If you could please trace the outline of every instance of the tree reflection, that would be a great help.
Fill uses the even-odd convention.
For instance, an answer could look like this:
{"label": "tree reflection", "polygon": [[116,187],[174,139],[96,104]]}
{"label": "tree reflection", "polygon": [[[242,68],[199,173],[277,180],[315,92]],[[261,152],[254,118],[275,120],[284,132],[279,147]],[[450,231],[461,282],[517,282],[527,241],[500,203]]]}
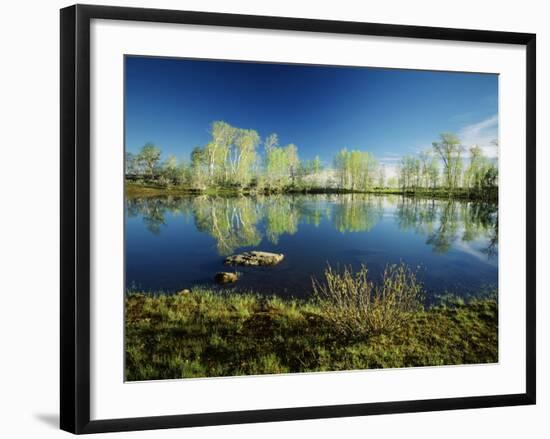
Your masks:
{"label": "tree reflection", "polygon": [[333,216],[332,220],[335,227],[342,233],[351,232],[362,232],[371,230],[374,225],[381,219],[383,211],[382,201],[382,197],[373,197],[362,194],[345,194],[338,197],[338,201],[334,207]]}
{"label": "tree reflection", "polygon": [[431,245],[434,251],[438,253],[445,253],[449,251],[453,244],[458,240],[469,242],[484,238],[489,241],[484,251],[490,258],[498,253],[498,207],[495,203],[479,202],[462,202],[454,200],[434,200],[403,197],[399,202],[396,209],[396,220],[401,230],[412,229],[427,236],[427,244]]}
{"label": "tree reflection", "polygon": [[227,255],[242,247],[254,247],[260,244],[264,236],[273,244],[277,244],[283,234],[294,235],[302,224],[311,224],[317,226],[326,218],[340,233],[357,232],[368,232],[382,219],[384,212],[394,211],[396,223],[401,230],[411,230],[426,237],[426,242],[436,253],[447,253],[458,240],[467,243],[480,240],[487,245],[482,251],[492,258],[498,253],[498,205],[485,202],[465,202],[454,200],[439,200],[409,197],[385,197],[362,194],[327,194],[323,195],[284,195],[225,197],[203,195],[192,197],[158,197],[128,198],[126,202],[126,213],[128,217],[141,217],[147,229],[154,234],[159,234],[166,223],[166,214],[193,218],[196,229],[208,234],[215,240],[219,255]]}
{"label": "tree reflection", "polygon": [[396,217],[399,228],[405,230],[410,229],[414,229],[416,232],[428,235],[432,234],[434,229],[434,224],[437,218],[438,210],[435,200],[431,199],[422,199],[405,197],[401,197],[396,202],[397,206],[396,211]]}
{"label": "tree reflection", "polygon": [[459,221],[457,205],[456,201],[449,201],[442,204],[439,213],[439,218],[438,225],[431,234],[428,235],[427,243],[432,246],[432,247],[436,253],[445,253],[449,251],[454,241],[458,239]]}
{"label": "tree reflection", "polygon": [[319,194],[313,197],[303,197],[303,201],[300,206],[301,218],[306,224],[311,224],[318,228],[323,218],[331,218],[331,213],[330,204],[331,200],[328,195]]}
{"label": "tree reflection", "polygon": [[224,255],[232,253],[239,247],[256,246],[260,243],[262,238],[256,226],[261,216],[261,210],[254,199],[247,197],[227,198],[200,196],[193,199],[193,213],[197,229],[207,233],[216,240],[218,253]]}
{"label": "tree reflection", "polygon": [[126,211],[128,217],[133,217],[140,216],[145,224],[146,228],[153,234],[159,234],[163,225],[165,225],[165,216],[167,209],[168,201],[158,198],[129,198],[126,203],[127,208]]}
{"label": "tree reflection", "polygon": [[266,236],[271,243],[277,244],[281,235],[286,233],[292,235],[296,233],[298,229],[298,225],[301,211],[300,206],[300,198],[296,197],[291,197],[280,195],[266,197],[263,205],[266,219]]}

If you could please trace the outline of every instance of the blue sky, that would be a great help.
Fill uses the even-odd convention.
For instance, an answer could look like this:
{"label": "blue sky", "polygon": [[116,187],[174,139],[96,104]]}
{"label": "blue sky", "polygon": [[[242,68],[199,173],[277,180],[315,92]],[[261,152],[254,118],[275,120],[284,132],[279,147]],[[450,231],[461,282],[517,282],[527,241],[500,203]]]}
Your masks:
{"label": "blue sky", "polygon": [[127,57],[125,73],[125,144],[127,151],[136,152],[147,142],[153,142],[162,149],[164,158],[169,154],[188,160],[192,147],[205,145],[209,140],[209,125],[216,120],[223,120],[237,127],[255,129],[263,139],[270,133],[278,133],[280,145],[296,143],[301,160],[313,159],[317,154],[325,164],[330,164],[336,151],[344,147],[372,152],[383,163],[390,167],[398,161],[400,156],[414,153],[431,146],[441,132],[450,131],[458,133],[465,145],[480,144],[488,156],[496,157],[496,148],[489,143],[498,136],[498,75],[489,74],[459,73],[350,67],[342,67],[190,60],[169,58]]}

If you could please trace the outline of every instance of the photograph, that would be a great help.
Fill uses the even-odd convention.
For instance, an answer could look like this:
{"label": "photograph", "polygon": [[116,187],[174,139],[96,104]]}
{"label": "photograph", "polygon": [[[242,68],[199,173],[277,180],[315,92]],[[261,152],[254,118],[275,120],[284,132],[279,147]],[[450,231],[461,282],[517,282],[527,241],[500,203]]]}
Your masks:
{"label": "photograph", "polygon": [[492,72],[460,72],[235,60],[124,55],[124,269],[124,305],[124,380],[141,381],[424,367],[452,367],[499,362],[498,241],[499,199],[499,74]]}

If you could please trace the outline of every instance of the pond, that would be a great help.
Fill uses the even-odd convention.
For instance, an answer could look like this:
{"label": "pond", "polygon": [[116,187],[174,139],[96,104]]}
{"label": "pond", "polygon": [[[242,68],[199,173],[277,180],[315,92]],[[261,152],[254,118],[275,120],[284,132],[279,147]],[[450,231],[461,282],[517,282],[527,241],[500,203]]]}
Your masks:
{"label": "pond", "polygon": [[446,293],[465,295],[496,288],[498,279],[498,209],[497,204],[465,201],[359,194],[325,194],[321,195],[286,195],[219,197],[206,196],[170,197],[130,197],[126,199],[125,254],[127,289],[149,292],[172,292],[196,286],[215,287],[214,276],[216,272],[233,270],[223,264],[224,258],[229,255],[254,249],[285,254],[284,260],[275,267],[238,267],[241,277],[237,283],[229,287],[264,294],[304,298],[311,294],[311,277],[322,278],[326,266],[359,268],[363,264],[367,266],[373,280],[377,280],[387,264],[404,262],[415,270],[430,296]]}

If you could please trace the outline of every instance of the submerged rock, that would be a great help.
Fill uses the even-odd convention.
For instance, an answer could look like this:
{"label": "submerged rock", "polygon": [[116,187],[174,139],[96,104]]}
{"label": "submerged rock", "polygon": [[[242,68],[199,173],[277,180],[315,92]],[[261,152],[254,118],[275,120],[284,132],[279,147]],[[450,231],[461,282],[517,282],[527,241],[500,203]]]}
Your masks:
{"label": "submerged rock", "polygon": [[284,254],[273,253],[261,251],[251,251],[240,254],[233,255],[228,257],[224,261],[226,265],[233,265],[256,266],[275,265],[282,261],[284,257]]}
{"label": "submerged rock", "polygon": [[227,272],[220,272],[216,273],[214,278],[217,283],[222,284],[232,283],[237,281],[239,277],[237,273]]}

